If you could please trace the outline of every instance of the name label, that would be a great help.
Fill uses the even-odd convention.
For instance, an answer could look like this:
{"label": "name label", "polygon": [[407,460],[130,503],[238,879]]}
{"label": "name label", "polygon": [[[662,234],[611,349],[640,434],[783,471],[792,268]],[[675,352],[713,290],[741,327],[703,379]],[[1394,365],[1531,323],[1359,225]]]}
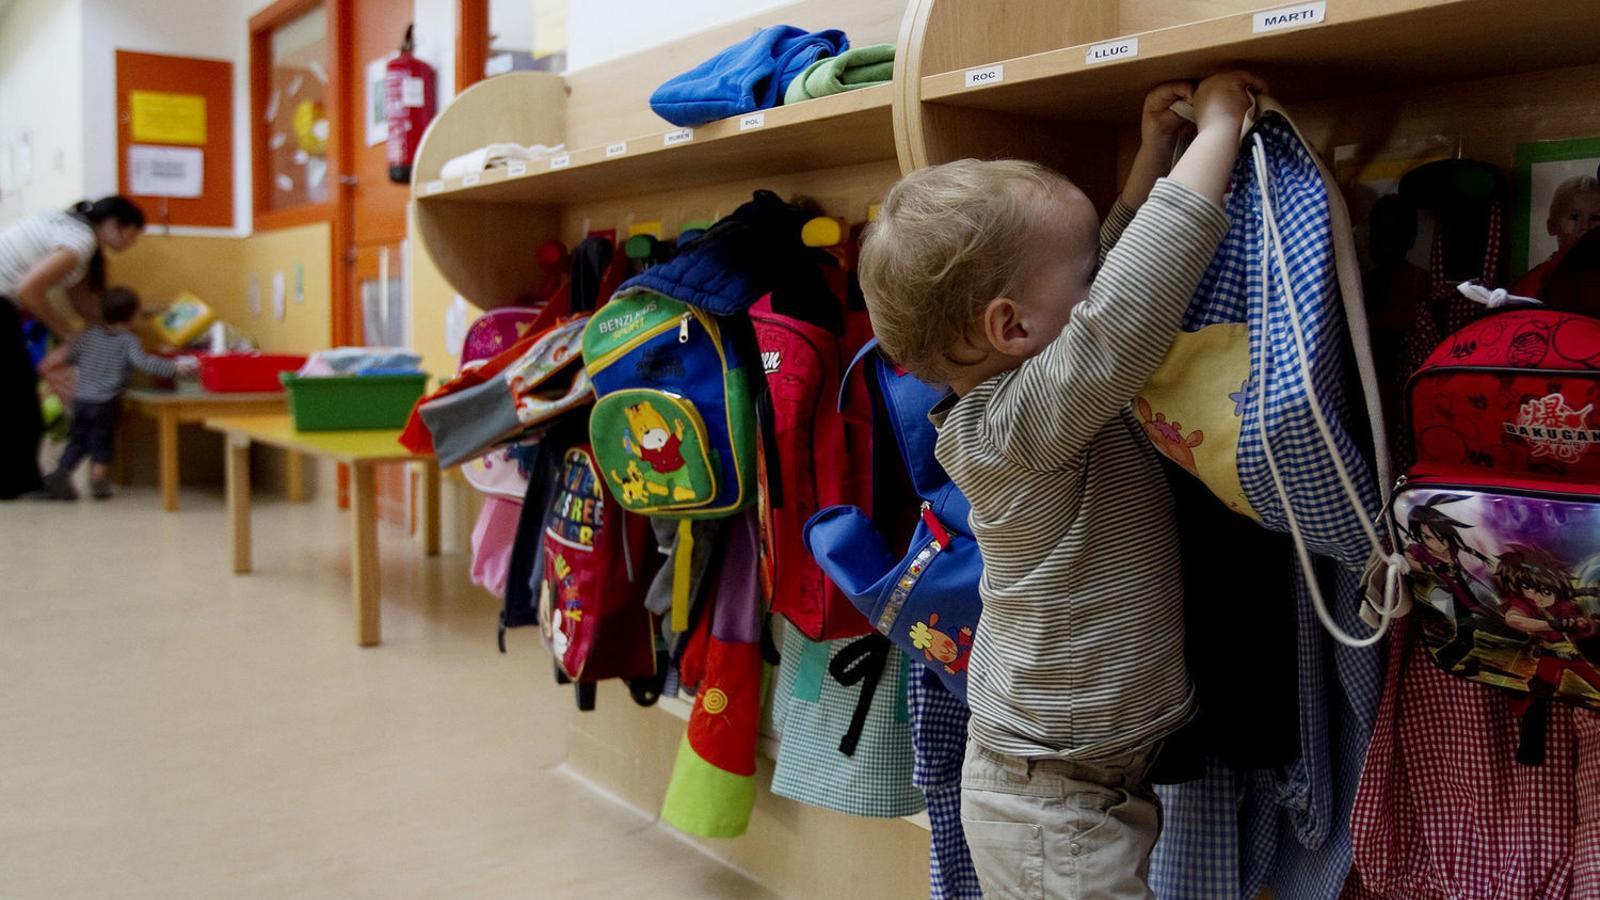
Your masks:
{"label": "name label", "polygon": [[1004,64],[999,64],[984,67],[971,69],[965,71],[964,80],[966,89],[1003,82],[1004,78]]}
{"label": "name label", "polygon": [[508,163],[507,168],[508,176],[515,177],[525,175],[527,171],[527,166],[525,161],[517,160]]}
{"label": "name label", "polygon": [[1326,15],[1326,0],[1279,8],[1256,13],[1253,18],[1253,30],[1256,34],[1296,28],[1304,26],[1322,24]]}
{"label": "name label", "polygon": [[1089,65],[1117,60],[1129,59],[1137,56],[1139,51],[1139,37],[1130,37],[1113,41],[1092,45],[1086,50],[1085,64]]}
{"label": "name label", "polygon": [[669,132],[663,134],[663,146],[672,146],[687,143],[693,140],[694,133],[692,128],[684,128]]}
{"label": "name label", "polygon": [[626,154],[627,150],[627,144],[625,141],[610,144],[605,147],[605,158],[611,158],[618,157]]}
{"label": "name label", "polygon": [[423,192],[425,195],[439,192],[443,190],[446,184],[441,180],[433,180],[425,183],[423,187]]}
{"label": "name label", "polygon": [[571,162],[570,154],[560,154],[550,158],[549,167],[552,170],[567,168]]}
{"label": "name label", "polygon": [[745,131],[763,127],[765,123],[764,112],[759,112],[743,116],[740,120],[739,127],[740,131]]}
{"label": "name label", "polygon": [[464,176],[462,180],[462,187],[471,187],[481,183],[481,175],[476,173]]}

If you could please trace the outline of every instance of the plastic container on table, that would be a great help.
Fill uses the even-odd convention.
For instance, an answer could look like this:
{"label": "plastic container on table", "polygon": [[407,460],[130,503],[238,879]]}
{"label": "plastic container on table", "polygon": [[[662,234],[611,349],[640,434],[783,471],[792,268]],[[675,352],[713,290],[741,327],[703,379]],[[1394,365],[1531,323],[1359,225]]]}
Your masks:
{"label": "plastic container on table", "polygon": [[245,353],[205,354],[198,355],[200,383],[206,391],[222,393],[260,393],[279,392],[284,390],[279,373],[297,371],[306,361],[305,355]]}
{"label": "plastic container on table", "polygon": [[179,294],[155,320],[155,329],[166,344],[176,347],[186,346],[201,335],[215,319],[214,311],[202,300],[192,293],[186,291]]}
{"label": "plastic container on table", "polygon": [[382,429],[400,429],[406,424],[410,411],[425,390],[427,375],[420,373],[354,375],[302,377],[286,372],[279,376],[288,394],[290,412],[296,429],[302,431]]}

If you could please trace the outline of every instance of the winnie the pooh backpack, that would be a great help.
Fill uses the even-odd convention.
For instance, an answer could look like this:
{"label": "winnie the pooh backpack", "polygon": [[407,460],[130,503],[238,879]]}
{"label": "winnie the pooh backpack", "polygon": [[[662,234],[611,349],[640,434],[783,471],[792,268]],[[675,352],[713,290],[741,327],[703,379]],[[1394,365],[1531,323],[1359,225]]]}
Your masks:
{"label": "winnie the pooh backpack", "polygon": [[[1417,461],[1400,481],[1391,509],[1410,571],[1409,584],[1424,647],[1436,664],[1454,674],[1515,693],[1517,713],[1548,697],[1600,710],[1600,413],[1600,320],[1539,308],[1500,311],[1469,325],[1441,343],[1412,378],[1408,397]],[[1522,761],[1535,762],[1542,754],[1524,741]]]}

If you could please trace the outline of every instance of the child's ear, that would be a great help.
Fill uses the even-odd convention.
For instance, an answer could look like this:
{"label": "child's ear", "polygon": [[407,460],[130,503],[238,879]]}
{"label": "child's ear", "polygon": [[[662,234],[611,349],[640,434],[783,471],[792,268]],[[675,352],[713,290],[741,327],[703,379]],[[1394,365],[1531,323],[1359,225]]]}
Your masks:
{"label": "child's ear", "polygon": [[1024,356],[1028,353],[1030,332],[1022,316],[1022,311],[1016,301],[1006,297],[999,297],[989,302],[983,312],[981,324],[984,337],[997,352],[1009,356]]}

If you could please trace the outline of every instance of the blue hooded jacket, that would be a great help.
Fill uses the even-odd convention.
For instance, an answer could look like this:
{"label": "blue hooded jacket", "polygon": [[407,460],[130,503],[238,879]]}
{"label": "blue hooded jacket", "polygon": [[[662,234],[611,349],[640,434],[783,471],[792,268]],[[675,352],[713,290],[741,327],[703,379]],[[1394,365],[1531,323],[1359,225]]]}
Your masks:
{"label": "blue hooded jacket", "polygon": [[779,25],[767,28],[726,49],[692,69],[665,82],[650,96],[651,109],[675,126],[690,127],[782,104],[788,84],[814,61],[841,53],[850,46],[844,32],[832,29],[809,33],[795,26]]}

